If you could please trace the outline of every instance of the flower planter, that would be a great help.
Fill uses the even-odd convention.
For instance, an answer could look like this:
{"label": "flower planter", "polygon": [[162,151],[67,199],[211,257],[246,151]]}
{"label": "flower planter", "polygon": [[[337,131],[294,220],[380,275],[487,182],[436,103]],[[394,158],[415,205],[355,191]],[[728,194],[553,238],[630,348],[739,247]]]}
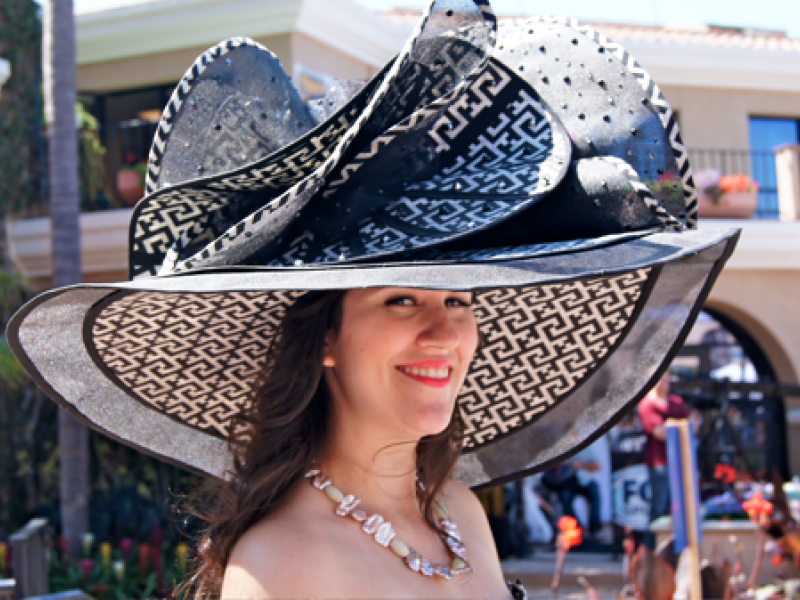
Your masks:
{"label": "flower planter", "polygon": [[698,200],[699,216],[702,218],[724,218],[747,219],[751,218],[758,205],[758,192],[755,190],[743,192],[730,192],[723,194],[719,197],[716,203],[712,197],[702,194],[699,195]]}
{"label": "flower planter", "polygon": [[142,173],[136,170],[120,170],[117,174],[117,189],[120,197],[127,206],[133,206],[144,196],[144,188],[142,184]]}

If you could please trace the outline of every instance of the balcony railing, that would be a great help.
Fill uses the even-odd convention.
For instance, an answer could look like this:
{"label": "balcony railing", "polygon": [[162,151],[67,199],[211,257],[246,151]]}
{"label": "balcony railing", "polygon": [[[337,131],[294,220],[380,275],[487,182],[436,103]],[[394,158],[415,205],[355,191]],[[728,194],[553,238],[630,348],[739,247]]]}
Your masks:
{"label": "balcony railing", "polygon": [[[101,147],[102,157],[94,157],[92,169],[103,171],[87,175],[102,185],[87,186],[82,183],[82,211],[87,212],[127,206],[138,200],[137,193],[128,189],[120,189],[124,179],[129,183],[133,175],[120,176],[121,171],[130,170],[133,164],[143,170],[158,123],[140,120],[131,120],[101,127],[95,134]],[[749,174],[759,185],[759,203],[754,218],[767,219],[779,219],[779,211],[775,156],[772,151],[754,151],[722,149],[688,148],[694,174],[707,169],[714,169],[722,175],[733,174]],[[41,209],[37,209],[32,212],[46,214],[48,208],[44,204]],[[82,177],[87,177],[86,168],[82,165]],[[37,216],[30,211],[26,211],[26,216]],[[80,158],[85,161],[85,151]],[[92,192],[86,193],[87,188],[91,188]]]}

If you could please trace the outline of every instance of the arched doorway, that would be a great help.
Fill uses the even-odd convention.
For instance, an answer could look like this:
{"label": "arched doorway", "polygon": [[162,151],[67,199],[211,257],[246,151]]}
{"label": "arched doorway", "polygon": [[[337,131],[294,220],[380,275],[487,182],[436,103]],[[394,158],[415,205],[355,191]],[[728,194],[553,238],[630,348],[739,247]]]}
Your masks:
{"label": "arched doorway", "polygon": [[[724,491],[715,476],[720,464],[734,467],[739,479],[771,480],[775,471],[784,479],[788,479],[788,460],[784,404],[782,398],[759,391],[743,390],[743,384],[760,384],[776,382],[775,371],[765,353],[751,335],[733,319],[716,310],[706,309],[700,313],[694,326],[670,367],[672,393],[680,395],[690,409],[699,413],[699,429],[697,433],[697,454],[702,501]],[[649,526],[650,489],[648,472],[644,462],[645,435],[636,409],[632,411],[608,433],[612,462],[611,488],[615,541],[619,543],[624,527],[643,533]]]}
{"label": "arched doorway", "polygon": [[[745,391],[737,388],[737,383],[767,383],[776,381],[775,372],[765,354],[751,336],[733,320],[722,313],[709,309],[701,312],[695,325],[671,367],[674,391],[678,392],[687,404],[699,412],[701,417],[698,435],[698,466],[701,478],[701,493],[705,496],[714,494],[716,485],[714,478],[716,464],[733,466],[742,478],[769,480],[776,472],[784,479],[788,477],[787,447],[785,429],[785,412],[782,398],[757,391]],[[712,380],[724,383],[714,386],[696,386],[692,383]]]}

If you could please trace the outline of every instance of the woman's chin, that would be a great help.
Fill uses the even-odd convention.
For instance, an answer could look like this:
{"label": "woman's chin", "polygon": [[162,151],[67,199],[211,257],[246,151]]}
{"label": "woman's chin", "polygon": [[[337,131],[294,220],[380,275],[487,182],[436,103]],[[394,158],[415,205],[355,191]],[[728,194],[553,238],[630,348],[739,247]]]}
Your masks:
{"label": "woman's chin", "polygon": [[417,414],[414,418],[410,419],[412,427],[419,432],[420,437],[435,435],[439,434],[447,428],[451,420],[452,414],[452,407],[439,410],[428,410],[421,414]]}

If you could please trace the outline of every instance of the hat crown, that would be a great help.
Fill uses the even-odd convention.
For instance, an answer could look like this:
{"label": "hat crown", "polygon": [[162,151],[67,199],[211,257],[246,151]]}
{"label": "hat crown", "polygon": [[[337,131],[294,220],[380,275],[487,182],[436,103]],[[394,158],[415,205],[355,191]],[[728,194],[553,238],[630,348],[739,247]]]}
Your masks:
{"label": "hat crown", "polygon": [[605,38],[572,20],[535,18],[502,26],[502,42],[495,43],[496,21],[485,1],[434,0],[400,55],[336,111],[308,108],[270,51],[242,37],[224,42],[200,57],[179,86],[160,126],[151,166],[153,192],[137,206],[131,226],[131,271],[132,277],[235,266],[298,266],[335,261],[417,260],[450,250],[480,250],[495,246],[571,240],[666,227],[677,229],[693,224],[695,197],[683,146],[668,104],[632,58]]}

